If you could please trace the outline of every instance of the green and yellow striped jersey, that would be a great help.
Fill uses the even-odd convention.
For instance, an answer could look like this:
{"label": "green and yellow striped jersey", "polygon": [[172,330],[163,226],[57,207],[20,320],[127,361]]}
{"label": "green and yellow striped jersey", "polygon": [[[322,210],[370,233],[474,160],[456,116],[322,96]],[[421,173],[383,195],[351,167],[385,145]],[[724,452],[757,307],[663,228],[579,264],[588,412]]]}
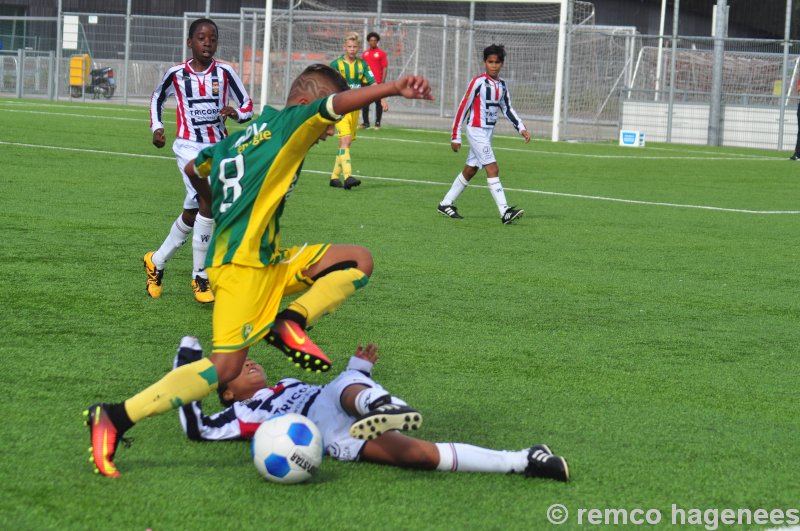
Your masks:
{"label": "green and yellow striped jersey", "polygon": [[290,106],[280,111],[269,107],[243,131],[238,132],[200,152],[195,162],[198,174],[209,178],[212,191],[212,209],[215,225],[206,261],[206,268],[229,263],[257,267],[280,262],[279,241],[279,221],[286,199],[296,183],[305,157],[309,149],[331,123],[340,118],[333,110],[333,94],[306,105]]}
{"label": "green and yellow striped jersey", "polygon": [[364,60],[356,58],[354,63],[348,63],[343,55],[330,63],[331,67],[342,75],[351,89],[359,88],[363,86],[367,86],[375,83],[375,78],[370,68]]}

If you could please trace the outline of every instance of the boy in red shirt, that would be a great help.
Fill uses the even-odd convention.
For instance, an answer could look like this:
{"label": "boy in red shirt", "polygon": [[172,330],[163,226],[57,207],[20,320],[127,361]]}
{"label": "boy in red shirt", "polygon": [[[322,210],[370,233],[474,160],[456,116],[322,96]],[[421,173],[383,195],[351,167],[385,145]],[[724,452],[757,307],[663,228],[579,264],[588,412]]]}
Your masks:
{"label": "boy in red shirt", "polygon": [[[386,78],[388,70],[388,62],[386,53],[377,46],[380,40],[380,35],[375,32],[370,32],[367,37],[369,48],[362,52],[362,58],[369,66],[377,83],[382,83]],[[379,100],[375,105],[376,112],[375,129],[380,129],[382,114],[384,110],[381,102]],[[363,121],[361,128],[370,128],[369,113],[369,104],[362,109]]]}

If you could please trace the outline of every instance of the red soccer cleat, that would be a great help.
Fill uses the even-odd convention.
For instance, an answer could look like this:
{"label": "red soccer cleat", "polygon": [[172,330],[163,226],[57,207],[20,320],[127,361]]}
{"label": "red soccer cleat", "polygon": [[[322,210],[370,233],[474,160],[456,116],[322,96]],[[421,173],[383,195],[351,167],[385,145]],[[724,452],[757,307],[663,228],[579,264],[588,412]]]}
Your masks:
{"label": "red soccer cleat", "polygon": [[95,472],[108,477],[118,477],[120,473],[116,470],[113,460],[120,438],[116,427],[111,420],[105,408],[105,404],[99,403],[90,406],[83,414],[87,418],[85,423],[89,427],[91,444],[89,449],[92,454],[90,460],[95,466]]}
{"label": "red soccer cleat", "polygon": [[328,371],[331,366],[331,361],[307,335],[303,328],[297,323],[291,320],[277,319],[266,338],[266,342],[280,350],[297,366],[307,371],[322,372]]}

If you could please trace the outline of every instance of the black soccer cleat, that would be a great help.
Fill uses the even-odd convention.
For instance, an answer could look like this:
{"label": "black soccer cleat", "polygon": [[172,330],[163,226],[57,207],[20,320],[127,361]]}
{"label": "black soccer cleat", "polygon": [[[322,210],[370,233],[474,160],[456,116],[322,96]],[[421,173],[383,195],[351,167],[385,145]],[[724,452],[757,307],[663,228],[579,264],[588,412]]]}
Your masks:
{"label": "black soccer cleat", "polygon": [[345,190],[349,190],[360,185],[361,181],[358,179],[354,177],[350,176],[344,181],[343,187]]}
{"label": "black soccer cleat", "polygon": [[560,456],[554,455],[547,445],[541,444],[533,446],[529,449],[527,458],[528,464],[523,473],[527,477],[534,477],[551,479],[566,482],[570,479],[569,467],[565,459]]}
{"label": "black soccer cleat", "polygon": [[520,218],[524,213],[524,209],[516,209],[516,207],[508,207],[505,211],[501,217],[501,222],[504,224],[510,224],[514,221]]}
{"label": "black soccer cleat", "polygon": [[175,357],[173,361],[173,369],[198,361],[203,357],[202,347],[196,337],[192,336],[184,336],[181,341]]}
{"label": "black soccer cleat", "polygon": [[790,160],[795,161],[800,160],[800,154],[794,153],[790,158]]}
{"label": "black soccer cleat", "polygon": [[419,429],[422,423],[421,414],[416,410],[408,406],[389,403],[378,407],[361,417],[353,423],[350,429],[350,434],[355,438],[365,440],[373,440],[389,430],[397,430],[406,431]]}
{"label": "black soccer cleat", "polygon": [[343,188],[343,185],[340,179],[336,178],[338,179],[331,179],[328,184],[332,187],[337,188]]}
{"label": "black soccer cleat", "polygon": [[455,206],[453,205],[445,205],[439,204],[437,207],[437,211],[442,215],[446,216],[452,219],[463,219],[463,216],[459,214]]}

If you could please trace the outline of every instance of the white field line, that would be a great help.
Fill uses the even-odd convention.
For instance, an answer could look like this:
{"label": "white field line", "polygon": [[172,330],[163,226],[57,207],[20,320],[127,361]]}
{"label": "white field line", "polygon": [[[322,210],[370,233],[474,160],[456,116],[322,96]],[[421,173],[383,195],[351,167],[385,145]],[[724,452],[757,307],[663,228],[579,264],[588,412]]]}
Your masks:
{"label": "white field line", "polygon": [[[697,150],[690,150],[691,153],[710,155],[717,155],[706,159],[713,160],[733,160],[726,157],[738,157],[755,160],[786,160],[783,156],[778,157],[774,156],[730,153],[726,153],[722,159],[720,152]],[[447,140],[430,143],[437,145],[445,145],[449,146],[449,134],[427,129],[401,128],[405,131],[441,136]],[[646,151],[670,151],[682,153],[687,153],[685,149],[677,148],[648,146]],[[599,155],[589,155],[559,152],[553,151],[533,151],[537,153],[544,153],[552,155],[603,157]],[[392,139],[388,137],[363,137],[369,140],[373,140],[388,139],[397,141],[414,142],[424,143],[425,141],[410,140],[404,139]],[[494,135],[494,138],[501,138],[514,141],[521,140],[519,135],[504,134]],[[639,155],[633,153],[629,155],[611,155],[605,157],[634,158],[643,158]],[[530,149],[506,148],[493,148],[513,151],[530,152]],[[590,145],[594,144],[591,142],[569,142],[569,143]],[[679,158],[677,157],[647,157],[650,158]],[[534,142],[537,140],[532,138]]]}
{"label": "white field line", "polygon": [[75,148],[58,146],[30,144],[24,143],[0,141],[0,145],[5,145],[38,149],[45,149],[67,151],[89,153],[95,154],[112,155],[142,158],[174,160],[175,156],[153,155],[99,150],[83,148]]}
{"label": "white field line", "polygon": [[92,119],[124,121],[133,121],[147,123],[147,119],[139,118],[101,115],[94,115],[71,113],[61,113],[63,112],[56,113],[48,111],[20,110],[22,109],[3,109],[2,112],[7,113],[35,114],[51,116],[61,116]]}
{"label": "white field line", "polygon": [[123,108],[115,107],[99,106],[96,104],[84,104],[80,105],[76,104],[69,104],[69,105],[54,103],[44,103],[34,102],[27,100],[13,100],[11,101],[0,101],[0,105],[5,105],[19,107],[24,109],[43,108],[54,108],[67,110],[76,109],[106,110],[116,112],[130,112],[141,113],[148,110],[140,106],[120,106]]}
{"label": "white field line", "polygon": [[[730,153],[723,155],[714,152],[702,151],[691,151],[700,155],[716,155],[714,156],[697,156],[691,155],[669,156],[647,155],[635,153],[615,155],[584,154],[534,149],[533,147],[527,148],[514,148],[495,146],[494,151],[502,151],[542,155],[600,159],[682,160],[755,161],[785,161],[785,157],[751,155]],[[145,118],[134,118],[104,115],[91,115],[61,112],[33,111],[31,107],[53,107],[63,109],[73,109],[77,108],[98,110],[97,106],[91,105],[78,106],[74,105],[67,106],[55,104],[33,104],[24,109],[3,109],[7,112],[65,116],[79,118],[126,121],[145,121]],[[441,146],[449,148],[449,142],[441,141],[405,139],[382,136],[378,137],[368,136],[359,137],[369,141],[386,141]],[[686,153],[678,148],[647,147],[647,150],[671,152],[670,151]],[[431,134],[441,134],[441,132],[427,130],[407,129],[409,131]],[[22,106],[22,103],[12,102],[0,102],[0,106],[6,105],[13,106]],[[142,107],[134,109],[125,109],[125,111],[143,113]],[[503,138],[515,138],[503,134]],[[120,109],[111,109],[116,113]]]}
{"label": "white field line", "polygon": [[[648,146],[646,150],[663,151],[687,153],[685,149],[670,147],[662,147]],[[726,153],[726,156],[732,157],[736,156],[741,157],[758,157],[759,155],[748,154]],[[715,155],[719,155],[719,152],[698,150],[691,150],[692,153]],[[764,158],[768,159],[783,160],[787,160],[782,154],[780,157],[774,156],[766,156],[765,154]]]}
{"label": "white field line", "polygon": [[[526,193],[594,200],[611,202],[679,208],[696,209],[737,213],[767,215],[799,215],[800,211],[793,210],[769,211],[728,208],[710,206],[634,200],[588,195],[557,192],[518,188],[510,188],[503,186],[504,190]],[[441,186],[450,186],[450,184],[432,181],[374,176],[358,175],[358,177],[373,180],[377,180]],[[304,170],[304,172],[322,174],[330,174],[330,171]],[[489,189],[487,186],[470,184],[470,187]]]}
{"label": "white field line", "polygon": [[[705,156],[665,156],[643,155],[609,155],[585,154],[551,151],[539,150],[531,148],[510,148],[493,146],[493,151],[501,151],[536,154],[540,155],[603,159],[652,160],[705,160],[724,161],[728,160],[743,161],[786,161],[784,157],[749,155],[730,155],[709,157]],[[450,152],[449,143],[386,137],[358,137],[359,139],[384,141],[389,140],[396,142],[443,146],[446,146],[446,150]],[[462,150],[466,154],[466,148],[462,146]]]}
{"label": "white field line", "polygon": [[[504,188],[507,190],[516,192],[565,197],[612,202],[653,206],[707,210],[724,212],[763,215],[798,215],[800,211],[791,210],[771,211],[728,208],[709,206],[635,200],[598,196],[547,191],[519,188]],[[173,157],[162,155],[153,155],[78,148],[0,141],[0,145],[5,145],[38,149],[47,149],[107,155],[125,156],[139,158],[172,160]],[[420,185],[449,186],[449,183],[415,179],[392,178],[388,177],[359,175],[360,178],[396,182],[401,182]],[[329,171],[323,171],[304,169],[307,173],[324,174],[329,174]],[[481,185],[470,185],[479,188],[488,188]]]}

